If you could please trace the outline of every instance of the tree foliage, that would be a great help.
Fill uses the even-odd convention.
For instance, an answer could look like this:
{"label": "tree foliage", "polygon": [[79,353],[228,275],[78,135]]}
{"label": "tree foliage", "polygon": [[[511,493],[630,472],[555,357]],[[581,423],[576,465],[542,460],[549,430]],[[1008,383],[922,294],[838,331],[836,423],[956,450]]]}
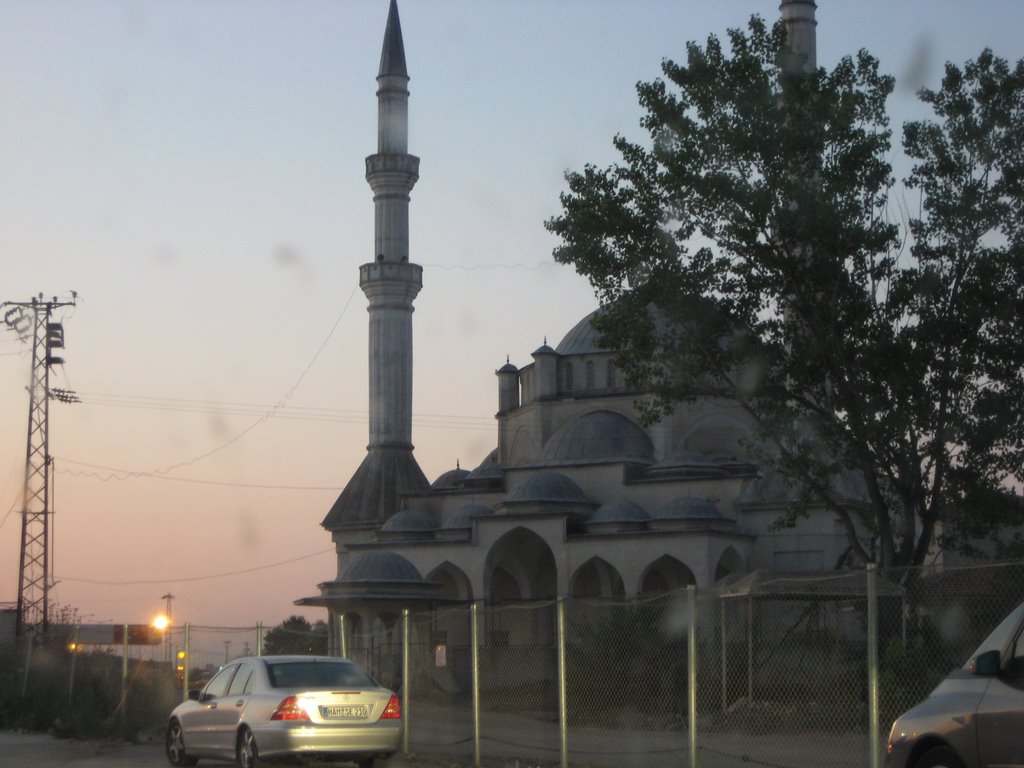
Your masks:
{"label": "tree foliage", "polygon": [[264,637],[264,653],[271,654],[322,655],[327,654],[327,625],[321,619],[312,624],[302,616],[295,615],[285,619],[282,623],[267,631]]}
{"label": "tree foliage", "polygon": [[[652,421],[681,402],[708,395],[740,403],[751,419],[762,454],[800,493],[801,500],[831,507],[846,524],[852,551],[862,560],[890,565],[921,564],[935,544],[965,550],[1021,518],[1020,500],[1010,489],[1024,482],[1024,327],[1024,61],[1012,68],[987,50],[962,69],[949,64],[940,90],[920,93],[936,119],[905,125],[903,147],[914,167],[905,183],[920,205],[903,228],[892,219],[892,137],[885,106],[894,84],[867,51],[843,59],[830,71],[809,68],[787,45],[785,28],[752,18],[745,30],[730,30],[728,52],[716,37],[688,45],[686,63],[662,62],[664,78],[637,85],[648,144],[615,137],[620,163],[568,173],[561,214],[546,224],[562,241],[554,256],[589,278],[604,308],[594,323],[631,382],[655,395],[641,407]],[[846,504],[836,491],[836,479],[852,469],[863,480],[864,504]],[[808,506],[796,505],[779,523],[792,525]]]}

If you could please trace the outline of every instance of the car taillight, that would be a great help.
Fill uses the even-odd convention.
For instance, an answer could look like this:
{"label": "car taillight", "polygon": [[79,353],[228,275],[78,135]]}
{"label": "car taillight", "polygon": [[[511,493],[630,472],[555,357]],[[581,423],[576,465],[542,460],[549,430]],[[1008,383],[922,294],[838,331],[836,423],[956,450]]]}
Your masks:
{"label": "car taillight", "polygon": [[381,715],[379,719],[401,719],[401,705],[397,695],[392,695],[387,705]]}
{"label": "car taillight", "polygon": [[309,715],[300,705],[296,696],[289,696],[280,703],[272,715],[270,720],[310,720]]}

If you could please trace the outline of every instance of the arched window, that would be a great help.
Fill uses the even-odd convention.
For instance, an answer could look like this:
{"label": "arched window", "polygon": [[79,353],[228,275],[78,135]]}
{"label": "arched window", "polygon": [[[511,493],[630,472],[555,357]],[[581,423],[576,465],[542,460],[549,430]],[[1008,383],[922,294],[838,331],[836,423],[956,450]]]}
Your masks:
{"label": "arched window", "polygon": [[612,389],[616,387],[616,371],[613,363],[609,360],[607,364],[606,377],[606,384],[607,388]]}
{"label": "arched window", "polygon": [[589,390],[595,388],[595,366],[593,361],[587,361],[585,364],[585,388]]}
{"label": "arched window", "polygon": [[572,391],[575,385],[574,378],[574,368],[572,363],[566,363],[564,369],[564,387],[566,391]]}

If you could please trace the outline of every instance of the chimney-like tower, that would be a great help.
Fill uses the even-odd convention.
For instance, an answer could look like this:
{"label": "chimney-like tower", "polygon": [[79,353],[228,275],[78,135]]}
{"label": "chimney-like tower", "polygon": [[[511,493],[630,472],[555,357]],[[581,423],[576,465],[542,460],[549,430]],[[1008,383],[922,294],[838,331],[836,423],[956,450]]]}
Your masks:
{"label": "chimney-like tower", "polygon": [[418,178],[419,158],[408,154],[408,75],[396,0],[391,0],[377,78],[378,120],[377,153],[366,158],[366,178],[374,194],[375,222],[374,259],[360,267],[360,285],[368,301],[369,327],[369,433],[368,454],[322,523],[328,530],[379,524],[399,510],[401,494],[424,490],[429,486],[413,455],[411,435],[412,421],[413,344],[412,329],[413,302],[422,287],[422,267],[409,262],[409,195]]}
{"label": "chimney-like tower", "polygon": [[807,56],[803,67],[808,71],[813,71],[816,67],[816,29],[817,23],[815,18],[816,4],[813,0],[781,0],[780,9],[781,17],[786,27],[788,39],[790,46],[795,52]]}

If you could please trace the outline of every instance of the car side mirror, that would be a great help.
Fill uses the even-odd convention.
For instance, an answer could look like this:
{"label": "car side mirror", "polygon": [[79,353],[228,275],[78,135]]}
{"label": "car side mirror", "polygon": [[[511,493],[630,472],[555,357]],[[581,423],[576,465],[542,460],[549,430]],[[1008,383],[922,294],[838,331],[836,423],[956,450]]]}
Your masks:
{"label": "car side mirror", "polygon": [[198,701],[200,698],[201,693],[200,689],[190,689],[187,694],[189,700]]}
{"label": "car side mirror", "polygon": [[1001,663],[1001,658],[999,650],[989,650],[972,659],[969,666],[970,671],[976,676],[991,677],[999,674]]}

